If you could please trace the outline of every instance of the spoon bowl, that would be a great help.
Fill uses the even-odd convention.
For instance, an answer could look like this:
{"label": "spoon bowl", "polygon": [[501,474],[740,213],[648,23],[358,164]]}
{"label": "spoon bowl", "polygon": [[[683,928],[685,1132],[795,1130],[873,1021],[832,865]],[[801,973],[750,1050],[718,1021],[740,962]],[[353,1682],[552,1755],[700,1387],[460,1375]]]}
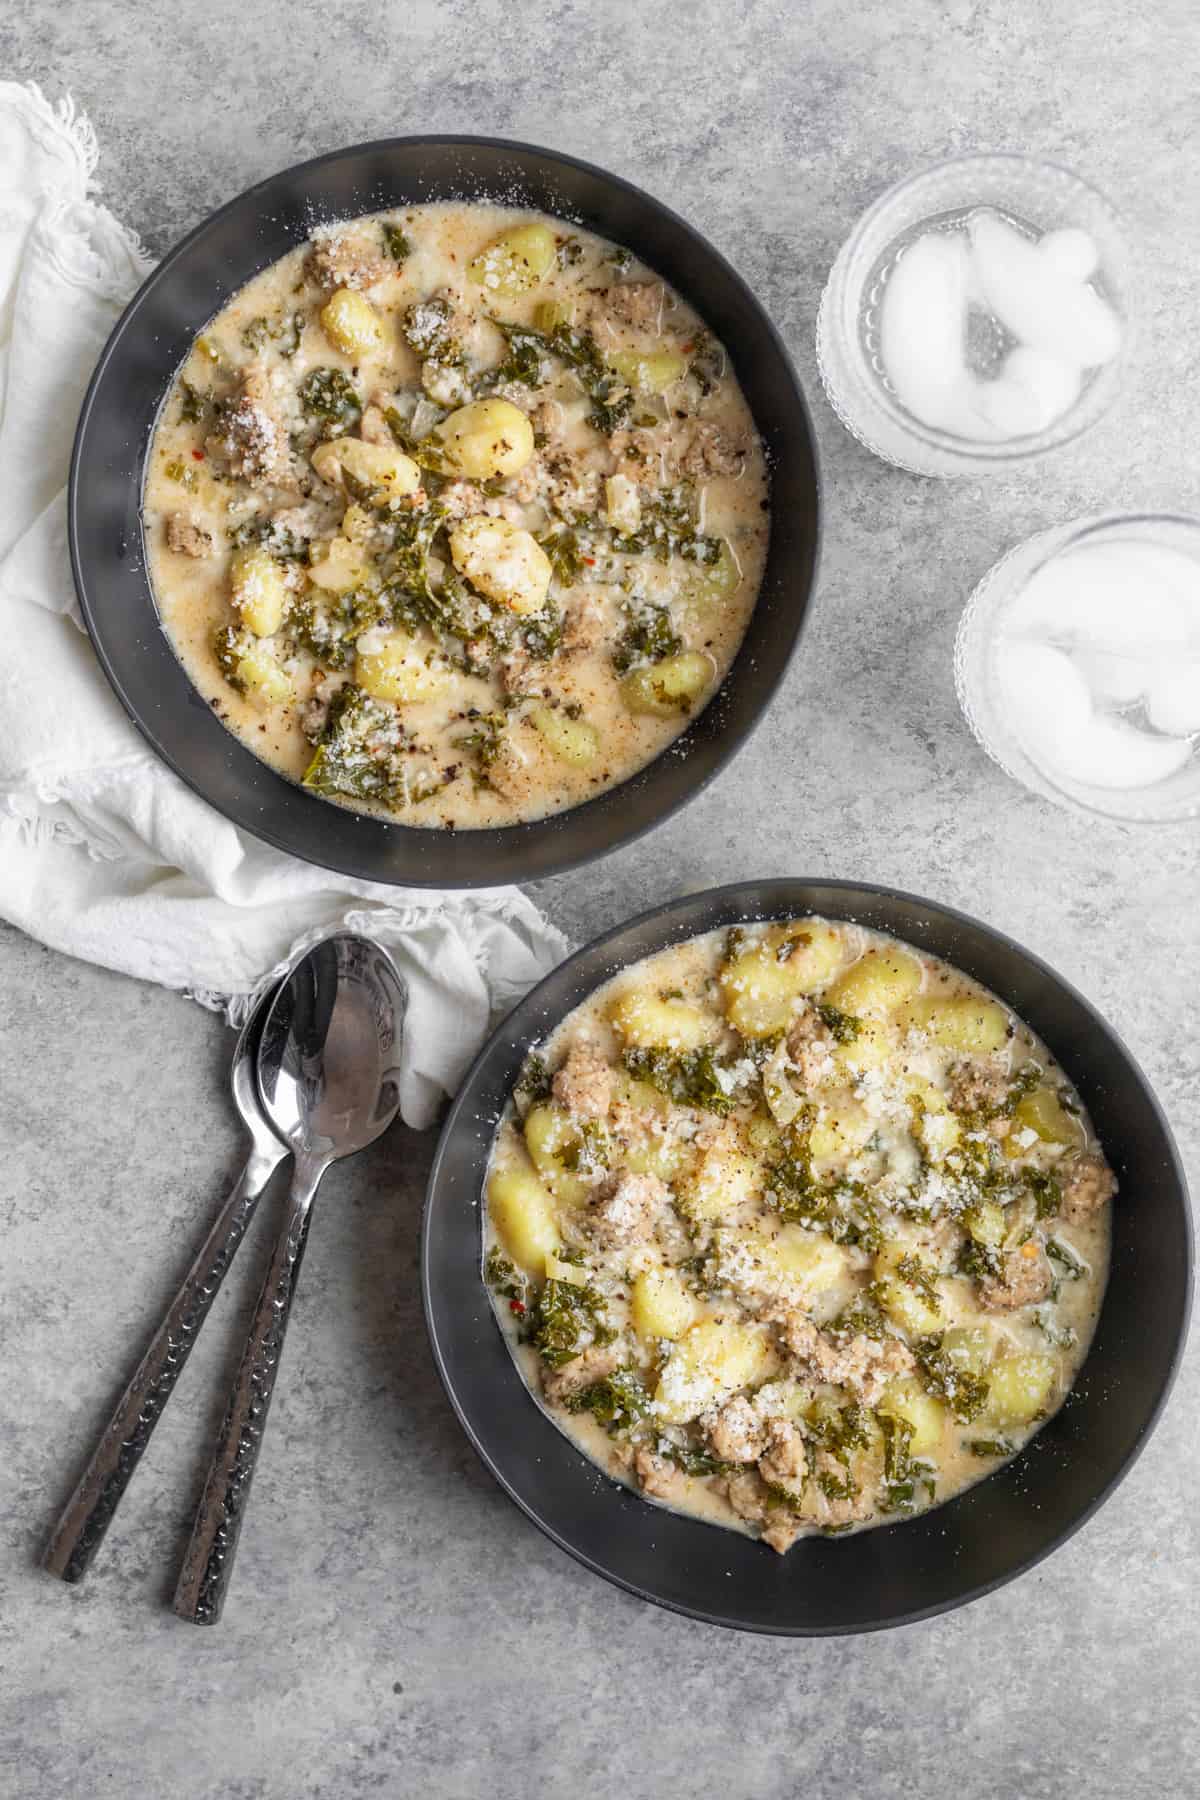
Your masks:
{"label": "spoon bowl", "polygon": [[265,1021],[257,1061],[257,1083],[263,1111],[276,1133],[296,1155],[324,1165],[368,1146],[390,1123],[399,1107],[399,1055],[406,996],[403,984],[387,952],[365,938],[342,932],[317,943],[281,986]]}

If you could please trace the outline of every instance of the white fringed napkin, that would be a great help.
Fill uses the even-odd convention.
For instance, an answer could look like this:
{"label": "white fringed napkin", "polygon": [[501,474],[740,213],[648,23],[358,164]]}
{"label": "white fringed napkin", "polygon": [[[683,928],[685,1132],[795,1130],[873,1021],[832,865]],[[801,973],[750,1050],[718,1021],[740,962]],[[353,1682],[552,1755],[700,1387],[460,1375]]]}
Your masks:
{"label": "white fringed napkin", "polygon": [[431,1124],[442,1096],[454,1091],[492,1016],[510,1005],[566,953],[566,940],[515,887],[442,895],[355,881],[311,867],[246,837],[194,794],[145,746],[107,686],[79,620],[67,553],[65,487],[75,422],[90,372],[120,311],[151,266],[134,235],[95,199],[96,136],[68,97],[53,109],[36,87],[0,82],[0,634],[0,916],[61,951],[181,990],[239,1022],[264,984],[297,946],[340,923],[370,932],[393,952],[410,989],[401,1111],[411,1126]]}

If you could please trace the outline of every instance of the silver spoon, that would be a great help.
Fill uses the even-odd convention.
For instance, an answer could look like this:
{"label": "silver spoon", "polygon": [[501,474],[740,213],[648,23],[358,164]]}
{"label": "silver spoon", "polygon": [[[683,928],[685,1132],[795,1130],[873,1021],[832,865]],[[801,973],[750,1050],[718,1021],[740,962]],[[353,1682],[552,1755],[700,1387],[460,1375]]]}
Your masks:
{"label": "silver spoon", "polygon": [[254,1074],[263,1027],[276,989],[261,998],[240,1034],[233,1058],[231,1080],[235,1105],[252,1139],[249,1157],[221,1212],[197,1254],[137,1368],[53,1532],[43,1557],[44,1568],[72,1583],[84,1576],[155,1428],[269,1180],[289,1149],[265,1121]]}
{"label": "silver spoon", "polygon": [[321,942],[310,951],[279,990],[266,1022],[258,1059],[259,1092],[265,1114],[295,1155],[295,1172],[279,1239],[261,1292],[219,1440],[200,1501],[174,1599],[174,1612],[196,1624],[213,1624],[220,1617],[278,1369],[316,1190],[329,1164],[365,1148],[389,1126],[399,1106],[399,1061],[406,993],[388,954],[367,939],[343,932]]}

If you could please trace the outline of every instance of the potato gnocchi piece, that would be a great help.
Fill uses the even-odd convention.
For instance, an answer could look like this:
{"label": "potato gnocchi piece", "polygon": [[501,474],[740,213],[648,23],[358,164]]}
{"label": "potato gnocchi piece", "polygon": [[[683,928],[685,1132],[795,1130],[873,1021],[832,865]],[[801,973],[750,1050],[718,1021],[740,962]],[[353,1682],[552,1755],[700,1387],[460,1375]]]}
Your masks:
{"label": "potato gnocchi piece", "polygon": [[264,548],[254,547],[235,550],[231,559],[230,570],[232,604],[249,630],[259,637],[271,637],[280,630],[288,601],[288,590],[281,567]]}
{"label": "potato gnocchi piece", "polygon": [[823,997],[829,1004],[851,1015],[869,1015],[884,1019],[899,1006],[918,992],[922,982],[922,970],[918,959],[900,950],[885,949],[868,951],[834,980]]}
{"label": "potato gnocchi piece", "polygon": [[620,995],[612,1004],[609,1013],[611,1023],[626,1045],[636,1048],[669,1050],[678,1053],[694,1051],[711,1042],[718,1032],[716,1022],[699,1007],[682,999],[666,998],[643,989],[634,989]]}
{"label": "potato gnocchi piece", "polygon": [[479,592],[519,614],[535,614],[545,607],[552,572],[550,560],[531,533],[502,518],[479,515],[465,519],[450,532],[449,542],[454,565]]}
{"label": "potato gnocchi piece", "polygon": [[1031,1424],[1049,1405],[1057,1377],[1057,1368],[1054,1359],[1048,1355],[1035,1352],[1027,1352],[1000,1358],[991,1368],[988,1375],[989,1393],[988,1413],[999,1425],[1022,1426]]}
{"label": "potato gnocchi piece", "polygon": [[631,712],[667,717],[691,710],[713,678],[716,669],[708,653],[683,651],[633,670],[621,683],[621,695]]}
{"label": "potato gnocchi piece", "polygon": [[516,299],[539,285],[555,266],[557,251],[556,235],[550,227],[540,222],[532,221],[514,227],[498,236],[477,255],[468,266],[468,281],[483,288],[489,296],[505,299]]}
{"label": "potato gnocchi piece", "polygon": [[564,709],[556,709],[546,705],[534,705],[529,710],[527,716],[553,756],[562,762],[579,767],[587,767],[595,761],[599,751],[599,738],[595,728],[586,719],[573,717]]}
{"label": "potato gnocchi piece", "polygon": [[765,1174],[762,1164],[733,1134],[718,1140],[700,1153],[698,1161],[682,1183],[681,1203],[689,1218],[698,1222],[722,1219],[763,1191]]}
{"label": "potato gnocchi piece", "polygon": [[320,479],[331,484],[339,482],[390,499],[398,499],[415,493],[421,487],[421,472],[417,463],[397,448],[344,437],[323,442],[314,450],[310,460]]}
{"label": "potato gnocchi piece", "polygon": [[772,927],[760,941],[742,951],[723,967],[719,977],[731,1023],[741,1035],[752,1038],[767,1037],[785,1030],[796,1012],[796,1001],[822,987],[842,962],[845,943],[839,931],[820,921],[794,921],[786,927]]}
{"label": "potato gnocchi piece", "polygon": [[261,711],[290,704],[295,698],[295,688],[291,678],[264,643],[247,646],[236,662],[235,679],[252,703]]}
{"label": "potato gnocchi piece", "polygon": [[645,1269],[634,1278],[631,1297],[631,1315],[635,1329],[646,1338],[676,1340],[682,1337],[696,1321],[699,1304],[675,1271],[668,1268]]}
{"label": "potato gnocchi piece", "polygon": [[639,393],[661,394],[683,378],[687,371],[687,360],[681,352],[667,345],[660,345],[654,349],[611,352],[607,359],[611,367],[630,388]]}
{"label": "potato gnocchi piece", "polygon": [[766,1377],[777,1363],[769,1339],[763,1330],[731,1321],[714,1319],[697,1322],[675,1346],[663,1367],[655,1395],[655,1414],[667,1424],[682,1424],[717,1405],[736,1390]]}
{"label": "potato gnocchi piece", "polygon": [[983,1056],[999,1051],[1006,1044],[1009,1033],[1008,1016],[999,1003],[970,995],[920,995],[906,1002],[895,1015],[903,1028],[926,1033],[937,1043],[970,1055]]}
{"label": "potato gnocchi piece", "polygon": [[909,1447],[912,1455],[919,1458],[930,1456],[942,1445],[948,1414],[942,1403],[925,1392],[915,1380],[905,1379],[890,1384],[880,1404],[880,1413],[902,1421],[912,1429]]}
{"label": "potato gnocchi piece", "polygon": [[383,632],[374,631],[359,639],[354,675],[358,684],[372,698],[397,704],[426,702],[438,698],[445,690],[451,675],[438,659],[431,643],[424,643],[404,631]]}
{"label": "potato gnocchi piece", "polygon": [[533,1170],[511,1167],[492,1172],[488,1187],[488,1213],[506,1251],[525,1272],[539,1278],[546,1274],[548,1260],[560,1245],[551,1197]]}
{"label": "potato gnocchi piece", "polygon": [[[910,1251],[901,1246],[887,1245],[875,1258],[874,1293],[885,1314],[913,1339],[929,1336],[941,1330],[945,1321],[932,1270]],[[915,1280],[900,1265],[914,1263],[924,1278]]]}
{"label": "potato gnocchi piece", "polygon": [[588,1184],[568,1166],[578,1157],[581,1141],[579,1130],[566,1110],[553,1101],[531,1107],[524,1121],[524,1137],[527,1149],[537,1171],[559,1200],[573,1206],[581,1204],[588,1195]]}
{"label": "potato gnocchi piece", "polygon": [[319,314],[321,327],[334,347],[345,355],[360,358],[379,352],[384,346],[384,328],[381,316],[361,292],[348,288],[336,290]]}
{"label": "potato gnocchi piece", "polygon": [[436,427],[433,434],[450,469],[472,480],[478,481],[515,475],[523,469],[533,455],[534,441],[533,427],[527,414],[511,402],[499,397],[472,401],[454,411]]}
{"label": "potato gnocchi piece", "polygon": [[[1078,1119],[1063,1106],[1057,1095],[1048,1088],[1040,1087],[1023,1096],[1016,1105],[1013,1116],[1013,1126],[1016,1133],[1031,1131],[1043,1142],[1067,1148],[1077,1148],[1083,1141],[1083,1131]],[[1007,1140],[1012,1148],[1019,1150],[1023,1148],[1019,1138]]]}
{"label": "potato gnocchi piece", "polygon": [[366,584],[370,580],[372,572],[371,560],[360,543],[350,536],[339,534],[326,543],[324,554],[309,566],[307,572],[310,582],[328,593],[339,594],[347,593]]}

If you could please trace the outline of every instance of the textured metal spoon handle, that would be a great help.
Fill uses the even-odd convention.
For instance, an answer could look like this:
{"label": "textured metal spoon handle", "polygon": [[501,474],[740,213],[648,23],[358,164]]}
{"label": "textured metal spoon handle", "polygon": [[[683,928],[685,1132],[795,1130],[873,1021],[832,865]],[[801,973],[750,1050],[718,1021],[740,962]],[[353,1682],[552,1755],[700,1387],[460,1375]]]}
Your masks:
{"label": "textured metal spoon handle", "polygon": [[312,1199],[326,1165],[298,1161],[283,1226],[259,1297],[213,1461],[210,1466],[174,1597],[174,1613],[196,1624],[216,1624],[222,1610],[283,1349],[286,1330],[307,1237]]}
{"label": "textured metal spoon handle", "polygon": [[69,1582],[79,1581],[86,1572],[167,1403],[270,1176],[288,1151],[279,1143],[277,1150],[256,1145],[145,1353],[49,1541],[43,1560],[45,1568]]}

